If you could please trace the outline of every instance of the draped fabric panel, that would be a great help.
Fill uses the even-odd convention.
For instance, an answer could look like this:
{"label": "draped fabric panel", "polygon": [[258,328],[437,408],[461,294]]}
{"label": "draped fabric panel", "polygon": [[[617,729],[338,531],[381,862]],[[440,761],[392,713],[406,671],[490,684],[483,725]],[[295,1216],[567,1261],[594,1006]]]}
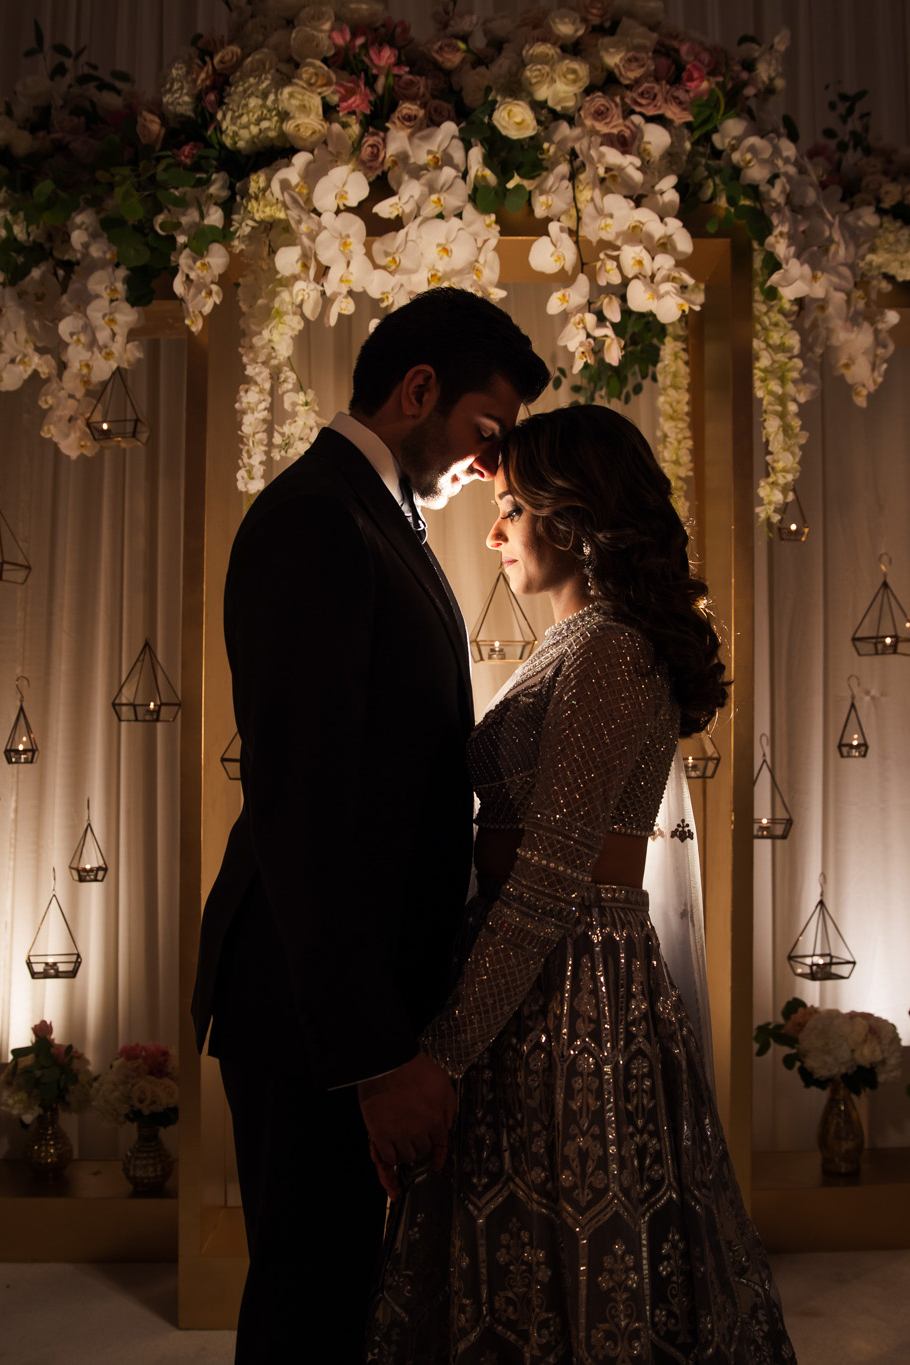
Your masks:
{"label": "draped fabric panel", "polygon": [[[19,394],[0,396],[0,504],[35,566],[25,586],[0,585],[0,739],[5,740],[17,703],[13,679],[27,673],[26,706],[42,751],[36,766],[17,770],[0,765],[0,1056],[27,1039],[30,1023],[50,1017],[59,1037],[82,1041],[97,1067],[124,1041],[177,1037],[178,726],[118,725],[109,703],[147,634],[174,683],[179,683],[184,347],[180,342],[149,343],[133,379],[154,433],[147,449],[71,461],[39,436],[34,377]],[[906,659],[857,660],[848,639],[879,581],[878,554],[892,553],[891,583],[910,607],[910,557],[906,549],[910,486],[902,445],[908,426],[908,355],[900,351],[865,413],[853,406],[845,382],[828,373],[822,397],[802,411],[809,435],[800,490],[812,529],[804,546],[758,538],[756,734],[769,731],[776,774],[795,817],[787,844],[756,847],[755,1018],[768,1018],[794,990],[821,1004],[870,1009],[906,1028],[908,935],[901,897],[910,877],[910,841],[906,839],[908,747]],[[869,89],[875,133],[894,141],[909,142],[910,11],[897,0],[666,0],[667,21],[732,46],[743,32],[768,40],[786,23],[792,34],[781,106],[794,115],[807,147],[828,123],[826,83]],[[40,20],[47,40],[82,46],[101,69],[126,68],[145,92],[193,32],[225,27],[228,13],[219,1],[28,0],[0,7],[0,90],[40,64],[18,55],[33,42],[32,19]],[[429,514],[430,534],[472,627],[491,585],[498,558],[481,547],[493,518],[489,486],[471,485],[445,512]],[[786,967],[786,953],[816,901],[821,870],[829,878],[825,898],[859,961],[852,981],[818,988],[799,984]],[[297,347],[301,373],[318,392],[323,417],[347,405],[352,361],[373,313],[361,298],[355,315],[327,333],[320,322],[306,328]],[[768,1057],[756,1064],[756,1143],[762,1147],[811,1146],[820,1100]],[[58,891],[85,961],[75,982],[31,983],[22,960],[50,893],[54,865]],[[551,288],[544,282],[510,288],[507,306],[552,365],[565,362],[544,304]],[[76,886],[65,870],[84,822],[86,795],[111,872],[101,886]],[[902,1092],[894,1086],[872,1097],[867,1115],[871,1141],[890,1145],[910,1140]],[[847,708],[849,672],[860,676],[859,707],[871,746],[866,762],[844,764],[833,749]],[[110,1156],[120,1140],[89,1118],[69,1123],[83,1156]],[[486,664],[474,670],[478,708],[501,686],[509,666]],[[625,409],[653,439],[656,417],[652,391]],[[400,0],[391,10],[425,35],[429,21],[419,0]],[[475,13],[522,12],[520,0],[476,0]],[[523,602],[538,637],[550,622],[547,602]],[[15,1124],[0,1122],[0,1155],[17,1147]],[[227,450],[223,477],[233,481],[235,452]],[[760,433],[756,424],[756,479],[761,471]],[[556,406],[561,395],[548,393],[538,407]]]}

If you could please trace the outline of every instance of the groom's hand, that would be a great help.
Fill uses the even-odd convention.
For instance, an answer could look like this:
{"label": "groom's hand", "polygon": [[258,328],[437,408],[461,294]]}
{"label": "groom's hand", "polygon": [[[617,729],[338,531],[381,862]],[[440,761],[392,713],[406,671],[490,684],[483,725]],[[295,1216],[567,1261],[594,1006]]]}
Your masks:
{"label": "groom's hand", "polygon": [[414,1161],[432,1154],[434,1168],[441,1169],[446,1155],[449,1131],[455,1118],[456,1102],[454,1087],[446,1072],[420,1052],[415,1058],[385,1075],[358,1084],[358,1097],[371,1144],[380,1161],[390,1166]]}

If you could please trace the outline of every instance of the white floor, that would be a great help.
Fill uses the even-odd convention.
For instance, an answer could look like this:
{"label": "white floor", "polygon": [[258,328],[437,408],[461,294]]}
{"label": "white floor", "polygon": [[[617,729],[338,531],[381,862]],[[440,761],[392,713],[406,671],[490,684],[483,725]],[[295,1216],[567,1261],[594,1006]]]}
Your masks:
{"label": "white floor", "polygon": [[[232,1332],[180,1332],[176,1327],[176,1267],[171,1264],[131,1265],[34,1265],[0,1264],[0,1361],[5,1365],[171,1365],[232,1365],[234,1336]],[[906,1365],[910,1358],[910,1251],[781,1255],[771,1259],[800,1365]]]}

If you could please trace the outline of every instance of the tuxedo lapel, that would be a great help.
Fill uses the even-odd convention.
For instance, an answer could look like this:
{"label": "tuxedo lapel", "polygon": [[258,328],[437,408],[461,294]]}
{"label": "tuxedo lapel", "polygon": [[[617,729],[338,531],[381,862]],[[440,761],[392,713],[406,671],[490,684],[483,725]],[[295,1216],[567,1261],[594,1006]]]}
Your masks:
{"label": "tuxedo lapel", "polygon": [[[472,717],[470,666],[464,621],[456,600],[439,564],[428,547],[421,543],[403,511],[393,500],[383,482],[364,455],[346,437],[325,429],[304,459],[312,460],[322,455],[327,465],[345,480],[360,505],[394,551],[416,578],[438,612],[451,642],[468,702],[468,717]],[[327,438],[332,438],[330,450]]]}

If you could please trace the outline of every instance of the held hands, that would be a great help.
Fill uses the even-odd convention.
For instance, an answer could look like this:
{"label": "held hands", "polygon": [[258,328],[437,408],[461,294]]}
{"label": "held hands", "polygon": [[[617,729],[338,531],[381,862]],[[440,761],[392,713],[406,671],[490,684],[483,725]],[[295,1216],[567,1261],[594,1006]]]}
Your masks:
{"label": "held hands", "polygon": [[408,1163],[430,1155],[434,1169],[441,1170],[446,1158],[449,1131],[455,1118],[456,1102],[454,1087],[446,1072],[422,1053],[384,1076],[358,1083],[358,1097],[370,1141],[370,1150],[382,1184],[391,1198],[396,1198],[399,1191],[394,1168],[398,1163]]}

